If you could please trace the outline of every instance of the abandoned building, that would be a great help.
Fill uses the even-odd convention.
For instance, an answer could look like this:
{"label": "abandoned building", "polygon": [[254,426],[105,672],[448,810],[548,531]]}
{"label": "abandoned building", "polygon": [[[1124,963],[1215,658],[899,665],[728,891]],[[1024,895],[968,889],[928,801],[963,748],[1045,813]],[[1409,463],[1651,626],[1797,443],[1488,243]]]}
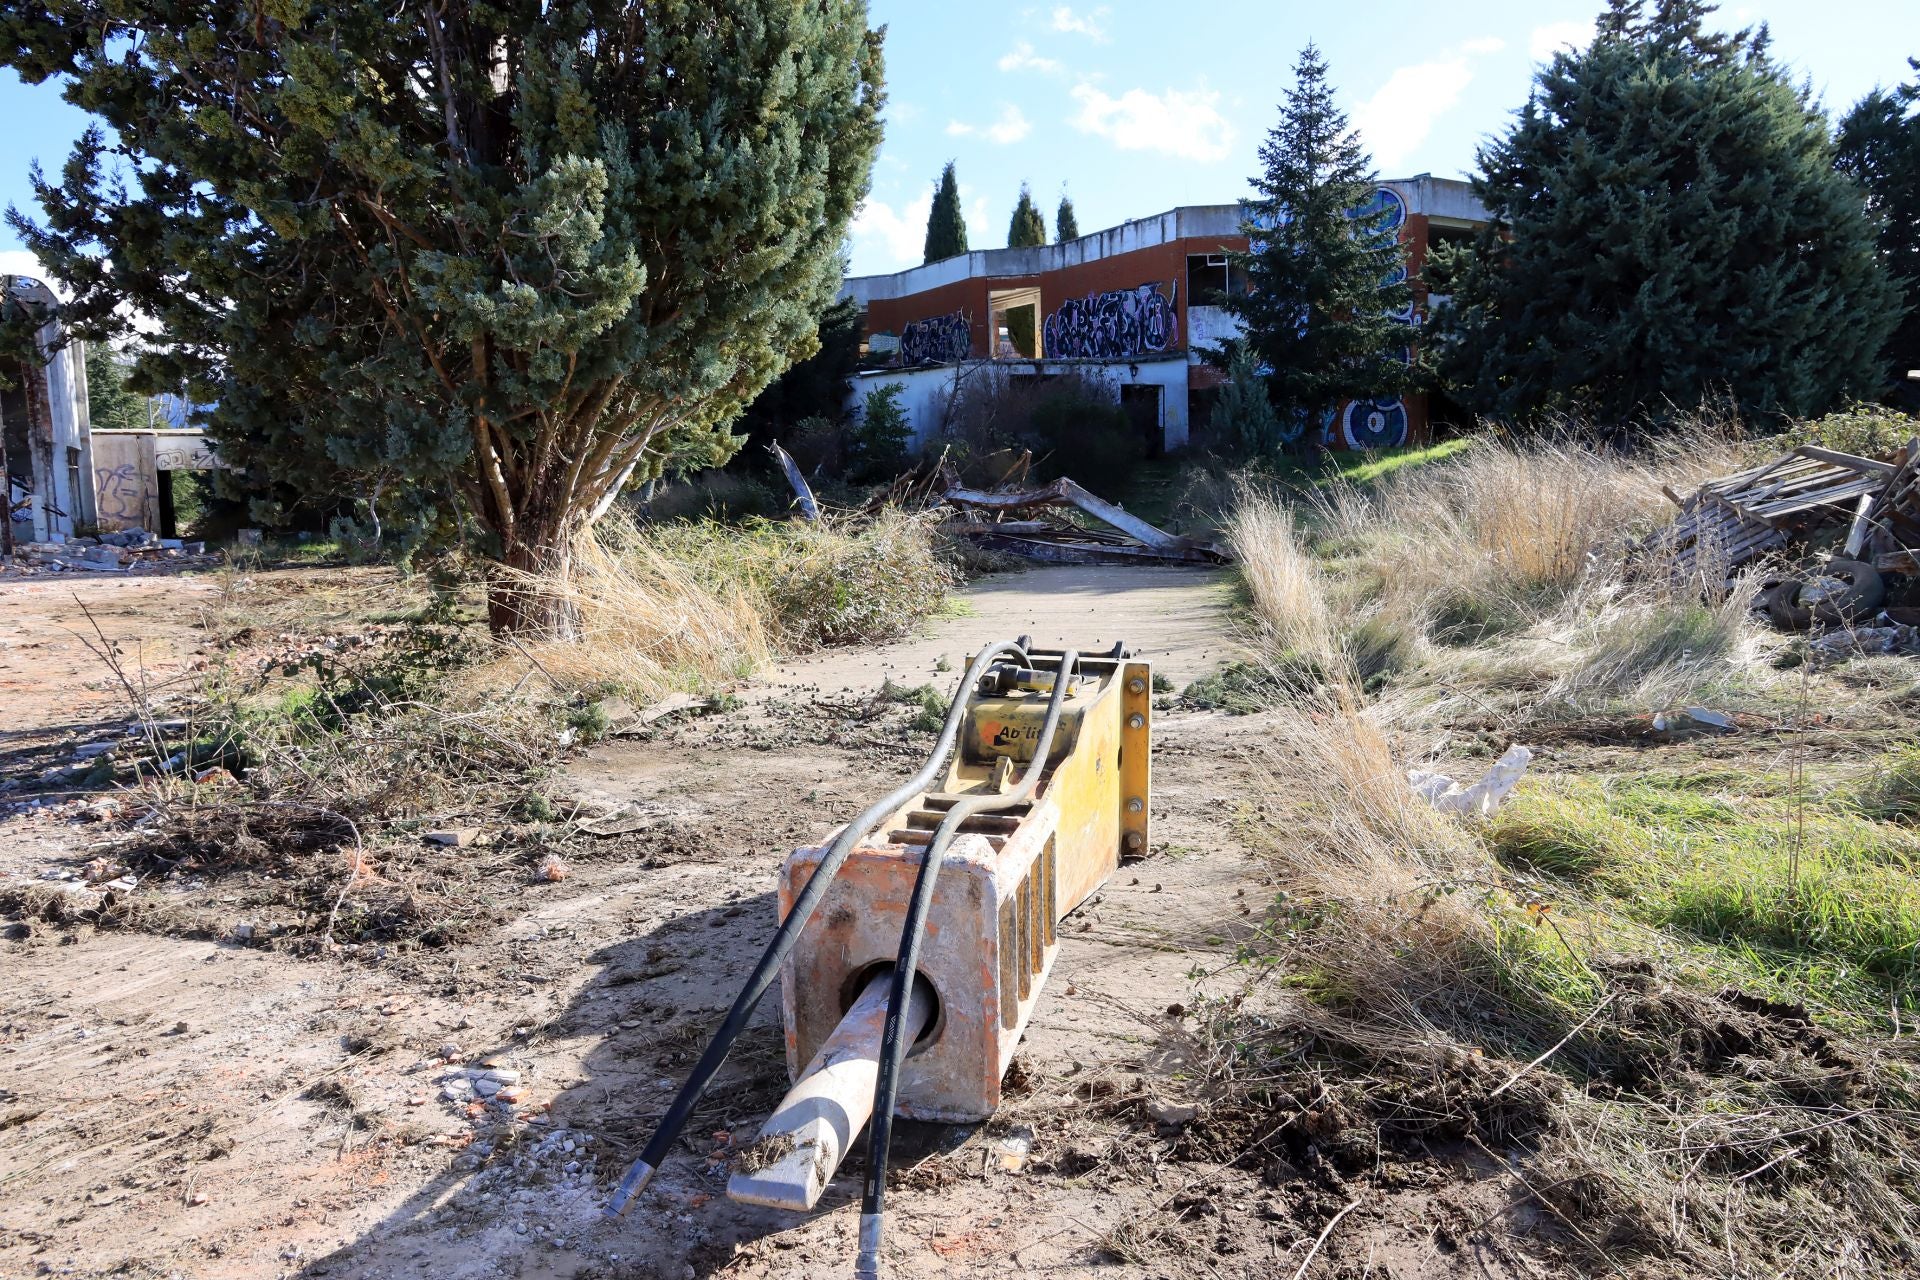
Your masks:
{"label": "abandoned building", "polygon": [[58,299],[44,283],[24,275],[0,276],[0,302],[35,321],[34,354],[0,369],[0,475],[5,475],[8,521],[0,553],[17,544],[62,542],[82,533],[140,528],[167,537],[176,536],[174,473],[220,467],[201,430],[183,426],[187,411],[179,397],[157,396],[148,401],[154,427],[134,429],[93,429],[89,412],[85,342],[66,338],[55,315]]}
{"label": "abandoned building", "polygon": [[[1226,255],[1249,248],[1239,204],[1182,207],[1056,245],[976,251],[886,275],[851,277],[842,286],[863,312],[867,364],[853,380],[852,405],[856,412],[870,390],[896,383],[919,446],[937,437],[957,387],[985,367],[1016,377],[1048,378],[1073,370],[1098,375],[1141,431],[1150,455],[1179,450],[1204,429],[1214,391],[1224,379],[1203,354],[1239,329],[1217,299],[1246,287]],[[1368,207],[1380,210],[1407,248],[1415,301],[1405,314],[1410,359],[1428,309],[1443,300],[1427,294],[1419,279],[1430,245],[1468,237],[1488,219],[1466,182],[1423,175],[1379,184]],[[1329,411],[1322,425],[1329,448],[1378,448],[1425,440],[1434,422],[1451,417],[1451,406],[1420,396],[1349,402]]]}
{"label": "abandoned building", "polygon": [[0,470],[5,479],[9,542],[57,541],[96,522],[84,348],[80,341],[62,342],[55,295],[42,282],[23,275],[0,275],[0,307],[39,322],[33,337],[38,361],[30,356],[0,370]]}

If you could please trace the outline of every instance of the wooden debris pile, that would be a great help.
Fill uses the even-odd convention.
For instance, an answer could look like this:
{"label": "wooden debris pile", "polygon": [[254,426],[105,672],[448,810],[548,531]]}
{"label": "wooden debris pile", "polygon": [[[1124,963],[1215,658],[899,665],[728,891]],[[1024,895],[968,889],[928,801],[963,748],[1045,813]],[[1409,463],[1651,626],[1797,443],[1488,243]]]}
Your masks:
{"label": "wooden debris pile", "polygon": [[1224,564],[1232,555],[1215,544],[1171,534],[1094,495],[1064,476],[1041,488],[991,491],[955,486],[947,488],[942,498],[957,514],[944,528],[989,548],[1041,561],[1072,564],[1157,563]]}
{"label": "wooden debris pile", "polygon": [[1915,550],[1920,547],[1920,438],[1885,459],[1870,459],[1807,444],[1739,474],[1708,481],[1686,499],[1667,491],[1680,510],[1674,521],[1635,547],[1635,560],[1679,576],[1730,586],[1736,569],[1757,557],[1807,537],[1821,527],[1851,517],[1851,523],[1841,556],[1850,561],[1866,556],[1882,572],[1915,572]]}

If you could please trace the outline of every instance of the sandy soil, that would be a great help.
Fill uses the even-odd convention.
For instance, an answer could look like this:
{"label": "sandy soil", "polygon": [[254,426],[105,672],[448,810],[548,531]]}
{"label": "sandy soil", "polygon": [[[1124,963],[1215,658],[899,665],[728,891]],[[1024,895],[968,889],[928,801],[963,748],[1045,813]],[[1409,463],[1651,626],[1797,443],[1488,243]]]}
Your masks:
{"label": "sandy soil", "polygon": [[[775,1000],[766,1001],[672,1163],[624,1221],[601,1217],[608,1188],[649,1132],[774,925],[772,884],[784,851],[822,836],[917,762],[917,740],[881,725],[861,741],[821,731],[821,702],[868,696],[885,680],[950,687],[972,646],[1007,635],[1095,648],[1124,638],[1182,685],[1228,657],[1222,576],[1178,570],[1050,569],[986,580],[919,638],[873,650],[829,653],[787,665],[744,690],[741,708],[592,749],[570,767],[581,800],[628,814],[627,831],[576,854],[569,878],[549,885],[477,852],[472,874],[509,906],[506,923],[456,948],[304,960],[230,936],[215,942],[27,923],[0,945],[0,1275],[244,1277],[815,1277],[850,1274],[861,1161],[857,1150],[813,1216],[739,1207],[723,1197],[729,1159],[785,1087]],[[1333,1214],[1358,1200],[1314,1260],[1313,1275],[1547,1275],[1505,1230],[1531,1224],[1504,1170],[1473,1170],[1447,1155],[1354,1185],[1278,1163],[1245,1169],[1232,1151],[1196,1153],[1146,1105],[1187,1100],[1180,1069],[1192,1021],[1169,1010],[1237,980],[1230,961],[1266,900],[1262,868],[1236,843],[1230,759],[1262,722],[1167,710],[1156,723],[1153,847],[1073,918],[1016,1067],[1020,1082],[1002,1115],[980,1127],[907,1126],[898,1143],[888,1256],[893,1276],[1291,1276]],[[36,585],[0,588],[1,731],[49,740],[119,714],[84,653],[56,634],[71,613]],[[189,661],[199,639],[187,616],[200,583],[175,578],[84,585],[110,635],[145,638],[158,664]],[[0,818],[0,877],[31,878],[86,857],[87,825],[43,813]],[[498,1093],[484,1072],[517,1073]]]}

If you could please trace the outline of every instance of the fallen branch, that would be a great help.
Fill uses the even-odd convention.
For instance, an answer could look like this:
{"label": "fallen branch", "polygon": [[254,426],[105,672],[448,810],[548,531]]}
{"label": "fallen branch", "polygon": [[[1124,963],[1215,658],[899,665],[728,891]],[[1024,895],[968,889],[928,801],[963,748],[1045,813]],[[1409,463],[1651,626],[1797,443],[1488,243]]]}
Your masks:
{"label": "fallen branch", "polygon": [[1617,996],[1617,992],[1609,995],[1587,1015],[1583,1018],[1559,1041],[1517,1071],[1507,1080],[1489,1093],[1488,1099],[1496,1098],[1566,1045],[1612,1003]]}
{"label": "fallen branch", "polygon": [[1356,1200],[1343,1207],[1324,1227],[1293,1276],[1291,1280],[1301,1280],[1315,1256],[1334,1228],[1349,1212],[1358,1207],[1360,1202]]}

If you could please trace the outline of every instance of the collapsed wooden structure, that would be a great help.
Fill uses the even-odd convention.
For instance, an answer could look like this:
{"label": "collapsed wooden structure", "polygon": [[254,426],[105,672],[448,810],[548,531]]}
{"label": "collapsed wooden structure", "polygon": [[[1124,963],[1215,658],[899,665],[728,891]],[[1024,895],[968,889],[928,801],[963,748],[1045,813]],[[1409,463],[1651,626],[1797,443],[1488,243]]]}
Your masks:
{"label": "collapsed wooden structure", "polygon": [[1667,490],[1680,511],[1674,520],[1635,547],[1635,560],[1680,577],[1729,586],[1736,570],[1745,563],[1808,535],[1820,526],[1851,516],[1851,523],[1842,554],[1849,560],[1866,556],[1884,572],[1913,572],[1916,547],[1920,549],[1920,439],[1914,440],[1887,459],[1871,459],[1806,444],[1747,471],[1706,482],[1685,499]]}
{"label": "collapsed wooden structure", "polygon": [[[945,528],[989,548],[1047,562],[1077,564],[1158,562],[1163,563],[1224,564],[1232,560],[1229,552],[1214,544],[1169,533],[1094,495],[1064,476],[1041,488],[991,491],[955,486],[947,488],[942,499],[959,512]],[[1075,513],[1090,520],[1073,519]]]}

